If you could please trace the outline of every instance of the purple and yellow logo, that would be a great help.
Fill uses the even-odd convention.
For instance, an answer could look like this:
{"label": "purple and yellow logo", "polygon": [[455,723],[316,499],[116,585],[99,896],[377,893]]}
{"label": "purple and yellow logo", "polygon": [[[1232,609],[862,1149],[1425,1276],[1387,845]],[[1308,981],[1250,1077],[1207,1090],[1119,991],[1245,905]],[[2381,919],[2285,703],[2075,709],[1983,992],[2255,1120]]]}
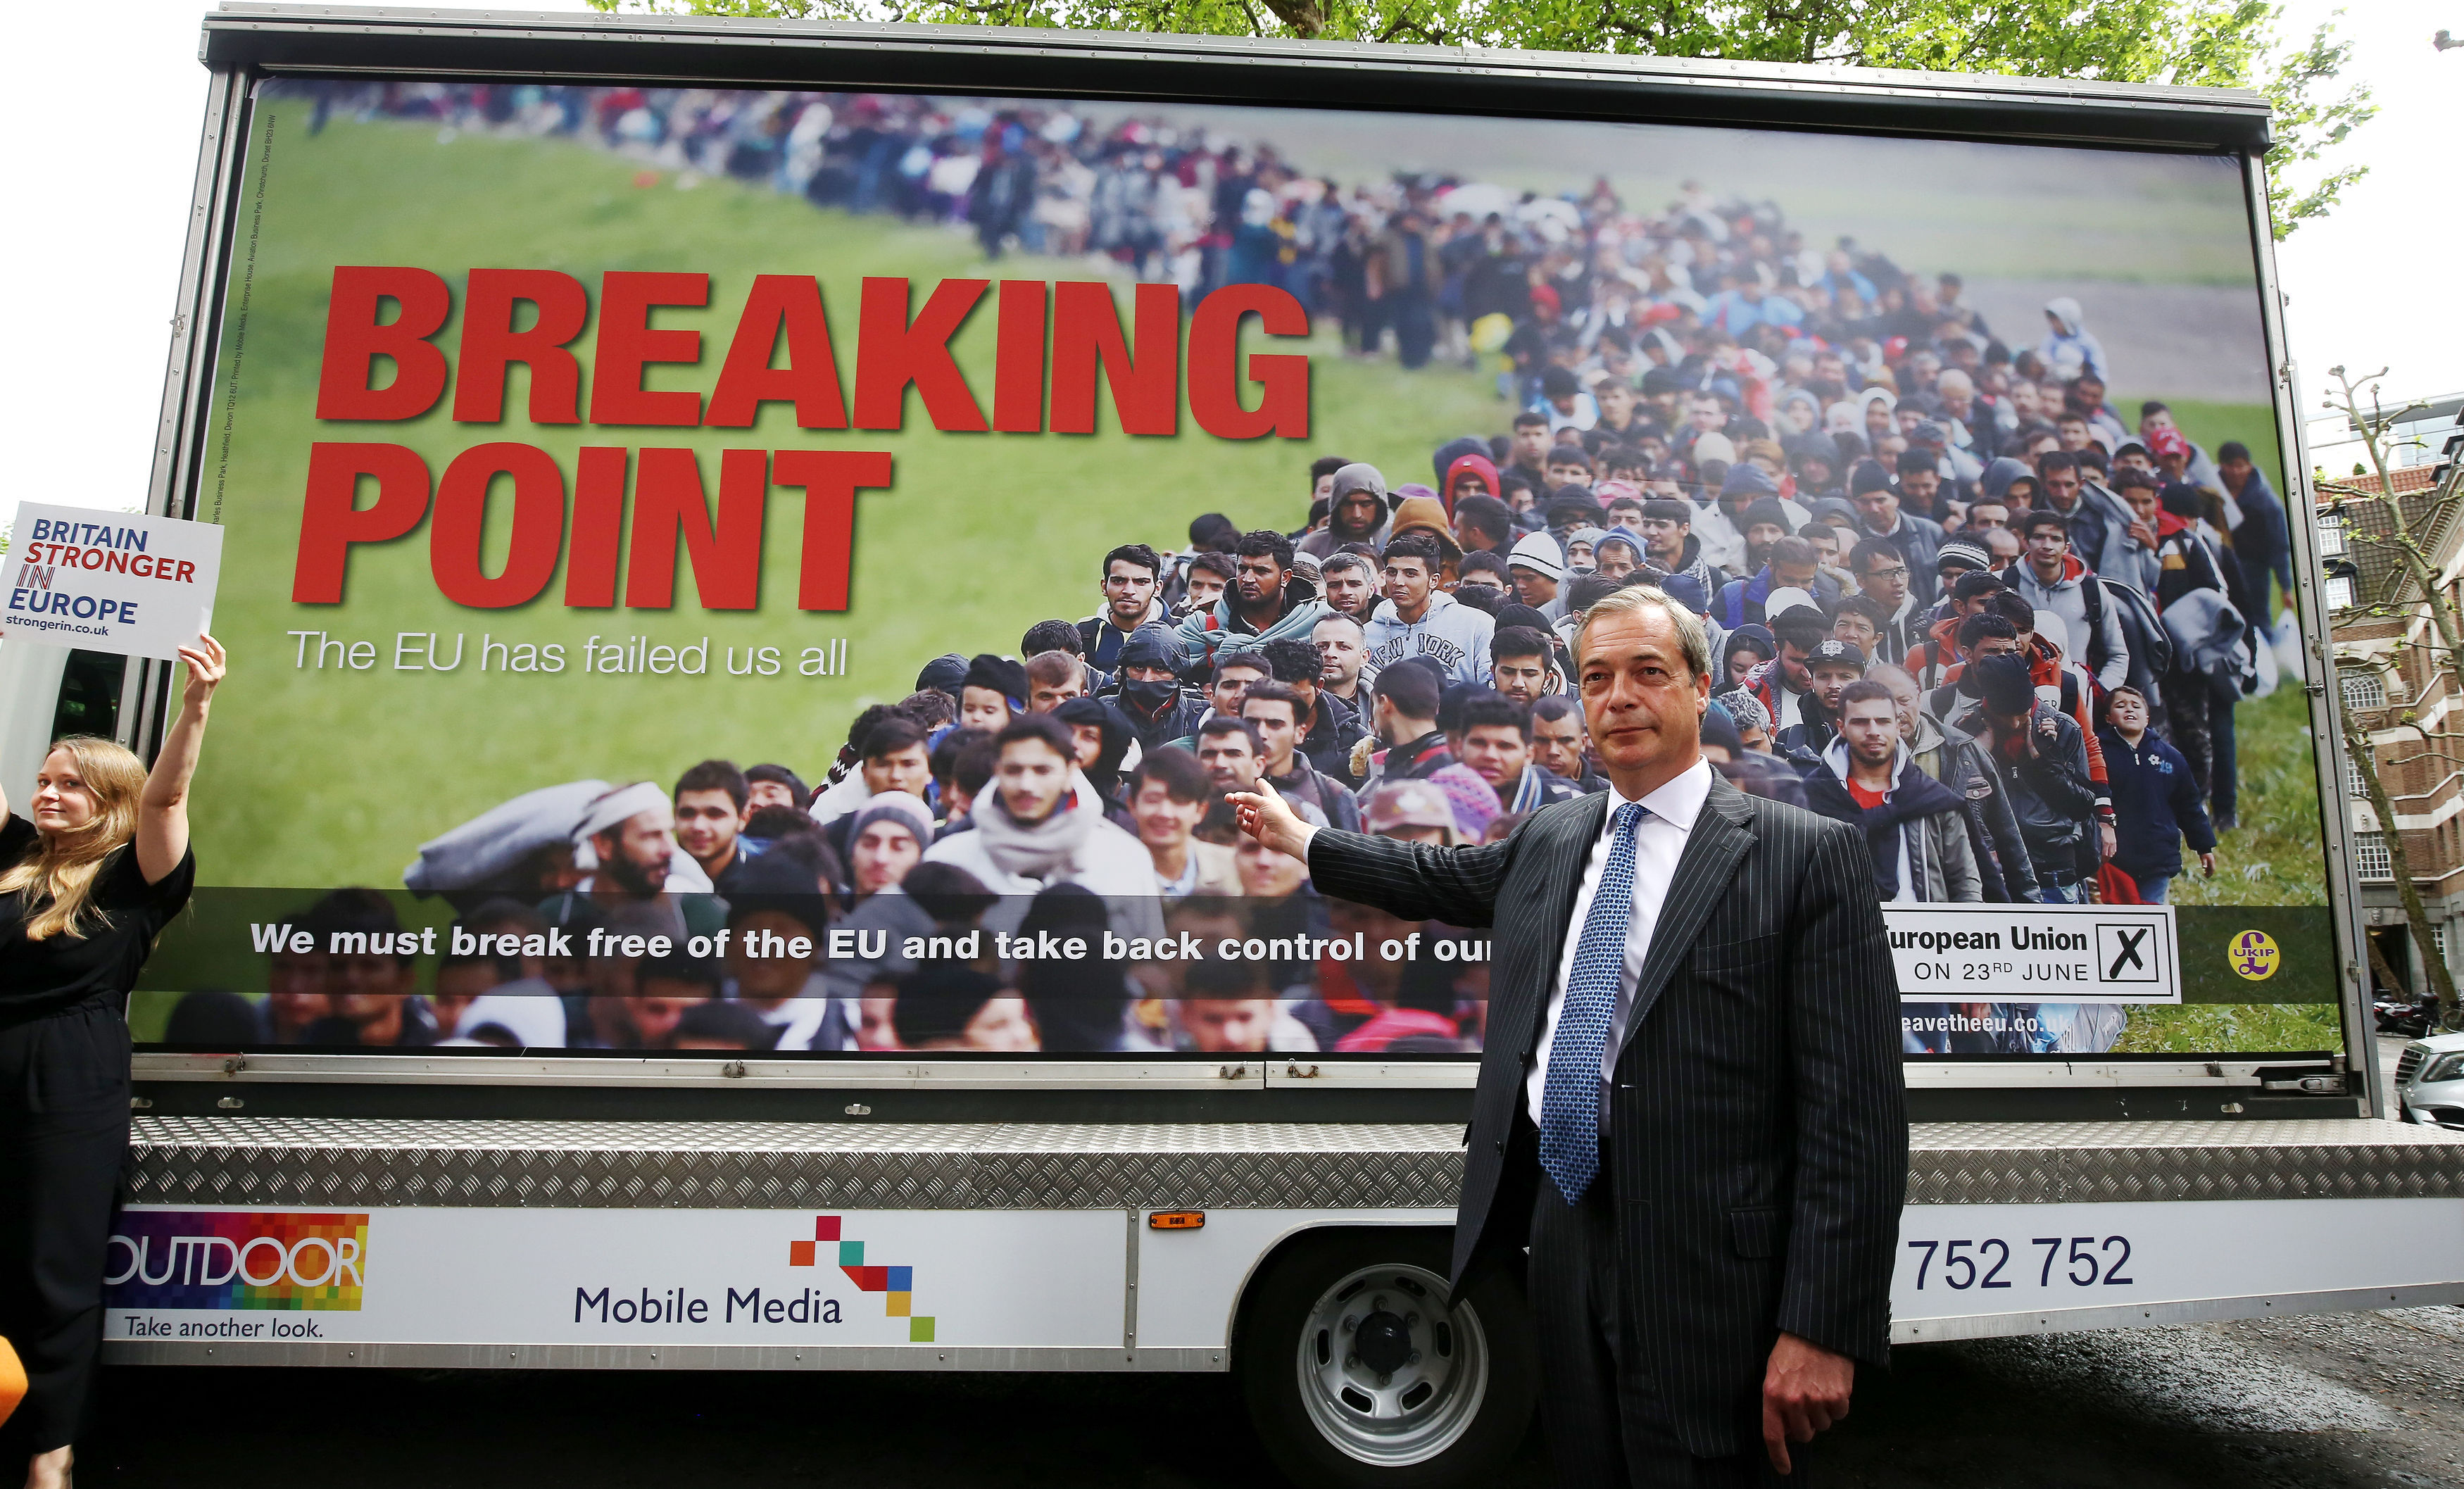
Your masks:
{"label": "purple and yellow logo", "polygon": [[865,1264],[865,1242],[842,1237],[842,1216],[816,1216],[813,1239],[790,1241],[789,1265],[806,1268],[820,1264],[824,1246],[834,1247],[836,1265],[863,1292],[886,1294],[886,1317],[908,1317],[911,1343],[930,1343],[935,1341],[935,1317],[914,1315],[912,1310],[913,1269],[912,1265]]}
{"label": "purple and yellow logo", "polygon": [[367,1264],[367,1215],[240,1212],[150,1211],[118,1215],[106,1250],[105,1306],[120,1308],[191,1309],[360,1310]]}

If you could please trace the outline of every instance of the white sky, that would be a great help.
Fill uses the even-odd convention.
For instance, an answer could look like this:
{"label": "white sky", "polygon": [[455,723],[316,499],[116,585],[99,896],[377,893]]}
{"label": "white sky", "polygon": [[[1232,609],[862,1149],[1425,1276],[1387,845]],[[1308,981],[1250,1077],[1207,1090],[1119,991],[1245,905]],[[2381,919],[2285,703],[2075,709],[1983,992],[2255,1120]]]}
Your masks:
{"label": "white sky", "polygon": [[[0,523],[21,499],[118,508],[142,501],[147,477],[207,76],[195,59],[200,0],[114,0],[107,54],[96,53],[91,11],[77,6],[27,7],[17,16],[23,56],[108,57],[101,70],[47,65],[21,77],[18,114],[60,132],[42,144],[21,143],[12,164],[20,228],[0,240],[0,281],[18,286],[10,356],[0,357],[0,438],[13,454],[0,495]],[[2390,367],[2389,391],[2409,395],[2464,388],[2464,307],[2445,251],[2464,228],[2453,164],[2455,98],[2464,87],[2464,49],[2434,54],[2427,39],[2440,25],[2464,34],[2464,0],[2373,0],[2347,12],[2346,25],[2359,41],[2357,70],[2375,83],[2383,113],[2358,138],[2374,169],[2327,221],[2307,226],[2278,251],[2293,346],[2314,408],[2328,366]],[[2333,7],[2324,0],[2293,0],[2292,26],[2304,31]],[[581,11],[581,0],[529,0],[521,9]]]}

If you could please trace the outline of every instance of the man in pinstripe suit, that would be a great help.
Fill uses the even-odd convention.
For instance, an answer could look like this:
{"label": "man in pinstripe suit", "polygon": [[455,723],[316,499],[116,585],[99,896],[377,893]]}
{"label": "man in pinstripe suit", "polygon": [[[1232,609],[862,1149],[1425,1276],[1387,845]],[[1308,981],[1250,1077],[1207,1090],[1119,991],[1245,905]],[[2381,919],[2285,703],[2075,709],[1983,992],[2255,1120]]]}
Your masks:
{"label": "man in pinstripe suit", "polygon": [[1895,978],[1862,835],[1852,827],[1735,790],[1710,771],[1698,747],[1712,670],[1700,621],[1654,588],[1629,587],[1593,605],[1575,641],[1587,726],[1614,790],[1541,809],[1503,843],[1450,850],[1305,826],[1271,793],[1234,796],[1244,831],[1307,861],[1318,889],[1410,919],[1498,928],[1489,1016],[1455,1238],[1454,1284],[1485,1266],[1524,1263],[1539,1338],[1544,1422],[1562,1479],[1586,1486],[1801,1483],[1802,1445],[1847,1412],[1856,1363],[1886,1363],[1890,1281],[1907,1163]]}

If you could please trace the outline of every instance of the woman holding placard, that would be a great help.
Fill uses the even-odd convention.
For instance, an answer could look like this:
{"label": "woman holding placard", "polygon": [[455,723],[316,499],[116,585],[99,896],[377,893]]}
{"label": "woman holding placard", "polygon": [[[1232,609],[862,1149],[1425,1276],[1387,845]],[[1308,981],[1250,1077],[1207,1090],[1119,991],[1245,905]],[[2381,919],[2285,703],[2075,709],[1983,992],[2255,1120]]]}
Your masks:
{"label": "woman holding placard", "polygon": [[187,669],[181,707],[149,774],[130,750],[90,735],[61,738],[42,762],[27,819],[9,814],[0,834],[0,1331],[23,1360],[29,1391],[7,1434],[30,1449],[28,1489],[64,1486],[99,1343],[104,1254],[118,1175],[127,1142],[130,1073],[125,1000],[159,934],[187,900],[196,876],[187,809],[211,696],[225,673],[225,652],[211,636],[179,649]]}

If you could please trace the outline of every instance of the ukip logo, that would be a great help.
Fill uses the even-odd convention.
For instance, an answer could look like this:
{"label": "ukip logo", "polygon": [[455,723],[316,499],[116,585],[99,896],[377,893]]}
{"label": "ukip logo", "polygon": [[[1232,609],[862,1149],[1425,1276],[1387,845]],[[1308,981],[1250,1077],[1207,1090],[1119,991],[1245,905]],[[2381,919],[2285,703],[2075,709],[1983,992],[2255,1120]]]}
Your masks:
{"label": "ukip logo", "polygon": [[912,1313],[913,1266],[865,1263],[865,1241],[843,1238],[842,1217],[834,1215],[816,1216],[813,1239],[790,1241],[789,1265],[807,1268],[821,1264],[825,1246],[834,1248],[837,1266],[861,1292],[886,1294],[886,1316],[908,1318],[911,1343],[934,1343],[935,1318]]}

